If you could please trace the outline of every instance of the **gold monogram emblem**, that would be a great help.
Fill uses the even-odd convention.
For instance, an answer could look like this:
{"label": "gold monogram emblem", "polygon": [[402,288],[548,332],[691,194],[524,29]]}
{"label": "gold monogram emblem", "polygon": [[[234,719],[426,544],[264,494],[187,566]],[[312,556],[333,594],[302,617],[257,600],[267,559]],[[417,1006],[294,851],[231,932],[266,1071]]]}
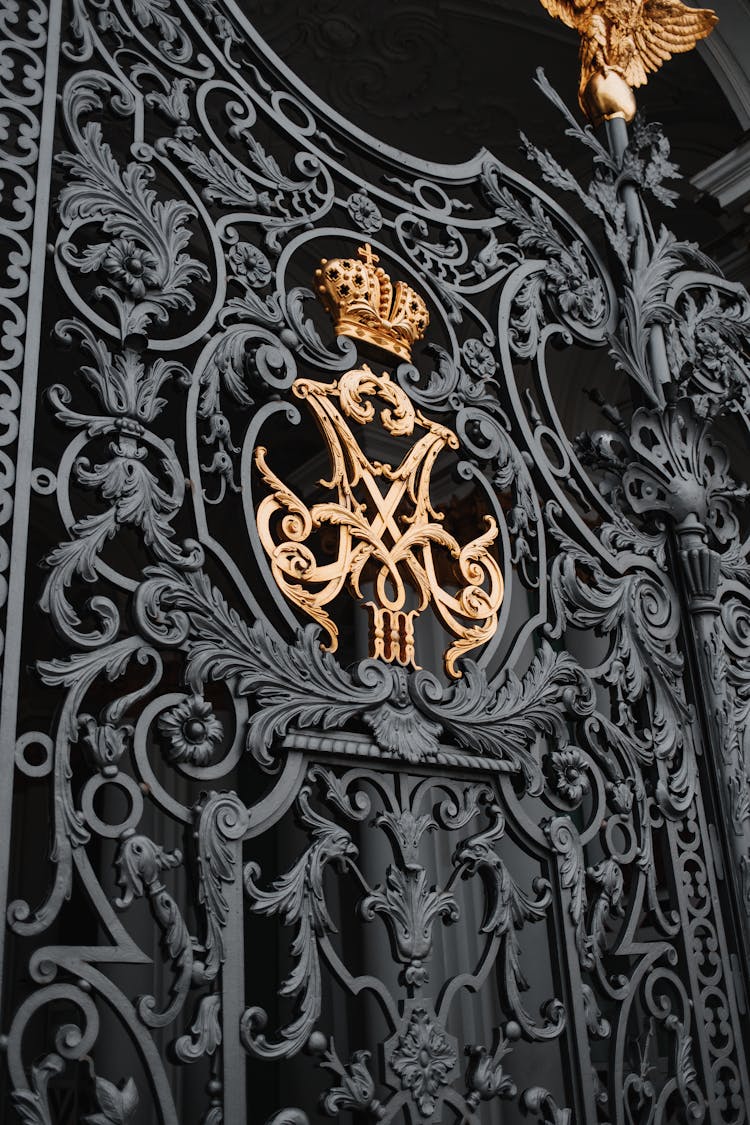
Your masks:
{"label": "gold monogram emblem", "polygon": [[[455,660],[487,641],[496,629],[503,592],[502,573],[490,549],[499,533],[495,519],[485,515],[486,531],[463,547],[443,526],[443,515],[432,508],[430,493],[432,469],[441,450],[459,448],[454,432],[423,417],[388,374],[376,375],[365,365],[328,384],[300,377],[292,387],[295,396],[306,401],[325,440],[331,464],[331,477],[318,483],[335,494],[336,499],[307,506],[268,466],[266,448],[257,447],[253,459],[270,492],[258,506],[257,525],[275,580],[287,598],[321,625],[328,635],[328,651],[337,649],[339,629],[325,608],[345,587],[366,605],[370,616],[370,656],[415,665],[414,620],[430,604],[446,630],[456,638],[444,653],[445,670],[456,679],[462,674],[455,668]],[[397,467],[366,457],[346,419],[365,427],[376,420],[375,400],[380,400],[379,420],[386,433],[397,438],[416,437]],[[310,538],[325,529],[338,532],[335,560],[320,563],[309,544]],[[440,586],[435,553],[441,548],[450,564],[452,593]],[[372,582],[373,600],[365,602],[362,584]],[[408,590],[415,591],[417,606],[407,610]]]}

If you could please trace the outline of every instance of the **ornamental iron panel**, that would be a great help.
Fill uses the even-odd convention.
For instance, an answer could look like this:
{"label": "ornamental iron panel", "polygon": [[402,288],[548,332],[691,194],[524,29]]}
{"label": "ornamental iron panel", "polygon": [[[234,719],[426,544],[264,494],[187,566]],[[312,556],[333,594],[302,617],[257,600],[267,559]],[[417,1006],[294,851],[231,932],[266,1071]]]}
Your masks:
{"label": "ornamental iron panel", "polygon": [[[537,86],[592,162],[588,183],[528,139],[529,179],[484,152],[459,167],[435,167],[375,144],[309,94],[266,48],[231,0],[33,0],[2,5],[3,187],[2,489],[3,663],[1,746],[4,1076],[8,1114],[30,1125],[228,1125],[343,1120],[571,1125],[745,1122],[748,1106],[746,978],[750,884],[748,459],[750,299],[694,247],[648,216],[672,201],[670,146],[657,125],[616,116],[599,130],[581,125],[538,71]],[[618,79],[581,88],[592,116],[610,116],[625,80],[617,59],[583,54],[584,65]],[[369,295],[352,302],[349,278]],[[702,12],[692,40],[712,23]]]}

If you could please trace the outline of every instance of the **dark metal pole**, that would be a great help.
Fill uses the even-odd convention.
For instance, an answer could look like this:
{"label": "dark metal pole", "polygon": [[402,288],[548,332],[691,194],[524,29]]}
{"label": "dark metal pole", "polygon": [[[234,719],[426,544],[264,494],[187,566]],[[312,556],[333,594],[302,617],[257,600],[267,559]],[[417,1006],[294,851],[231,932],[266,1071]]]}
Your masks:
{"label": "dark metal pole", "polygon": [[[679,516],[673,511],[673,526],[676,540],[684,630],[690,645],[699,684],[698,690],[705,720],[703,724],[711,762],[721,782],[715,787],[723,816],[722,835],[733,876],[728,880],[736,894],[746,954],[750,954],[750,902],[742,892],[739,879],[750,872],[750,787],[742,745],[728,691],[728,669],[721,624],[721,606],[718,594],[720,558],[710,547],[708,531],[698,512],[691,512],[683,518],[684,505],[684,501],[674,504],[683,510]],[[622,193],[629,233],[633,239],[632,271],[634,276],[649,263],[641,201],[635,185],[625,184]],[[648,350],[654,393],[664,405],[662,409],[668,415],[675,407],[665,400],[665,388],[671,388],[672,381],[663,328],[658,324],[652,326]],[[612,155],[621,164],[628,144],[628,130],[624,119],[616,118],[607,122],[607,133]]]}

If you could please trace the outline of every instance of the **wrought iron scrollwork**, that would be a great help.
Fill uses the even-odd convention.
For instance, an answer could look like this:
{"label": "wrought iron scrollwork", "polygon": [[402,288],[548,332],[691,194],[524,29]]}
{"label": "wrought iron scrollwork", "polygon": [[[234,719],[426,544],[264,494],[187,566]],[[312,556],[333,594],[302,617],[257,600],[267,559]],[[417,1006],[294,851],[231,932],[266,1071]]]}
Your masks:
{"label": "wrought iron scrollwork", "polygon": [[[19,259],[5,334],[2,446],[20,439],[16,465],[0,456],[1,524],[16,506],[14,539],[0,553],[8,578],[3,745],[10,748],[0,788],[13,838],[33,859],[8,908],[8,936],[25,968],[9,983],[2,1038],[13,1105],[22,1122],[58,1125],[60,1091],[75,1089],[77,1117],[96,1123],[138,1121],[145,1107],[164,1123],[247,1121],[250,1082],[260,1115],[278,1124],[352,1113],[373,1120],[486,1122],[527,1117],[553,1125],[694,1121],[741,1125],[750,1099],[740,981],[747,943],[738,906],[750,907],[750,802],[747,777],[748,535],[741,503],[747,488],[723,430],[747,430],[750,301],[696,250],[651,224],[641,197],[669,205],[675,168],[657,125],[612,123],[609,141],[578,124],[540,73],[537,82],[595,162],[589,185],[526,140],[536,174],[598,220],[600,238],[588,236],[555,198],[485,153],[456,171],[384,154],[287,80],[230,0],[74,0],[21,6],[2,31],[27,68],[19,110],[28,143],[2,155],[19,182],[17,217],[7,236]],[[338,394],[367,361],[372,381],[455,454],[450,471],[431,473],[451,552],[472,543],[494,581],[490,628],[453,653],[458,679],[442,672],[443,635],[421,634],[422,668],[372,655],[340,602],[306,620],[282,591],[263,531],[263,515],[311,524],[320,469],[299,397]],[[423,295],[431,326],[410,357],[383,362],[331,328],[306,281],[321,258],[354,251],[362,240]],[[589,398],[597,422],[574,434],[564,387],[574,364],[593,351],[607,369]],[[24,812],[48,800],[53,846],[22,834]],[[396,473],[385,425],[367,459]],[[336,614],[341,648],[325,652],[325,630]],[[37,174],[39,238],[26,194]],[[44,35],[59,66],[43,70]],[[0,73],[11,100],[18,78]]]}

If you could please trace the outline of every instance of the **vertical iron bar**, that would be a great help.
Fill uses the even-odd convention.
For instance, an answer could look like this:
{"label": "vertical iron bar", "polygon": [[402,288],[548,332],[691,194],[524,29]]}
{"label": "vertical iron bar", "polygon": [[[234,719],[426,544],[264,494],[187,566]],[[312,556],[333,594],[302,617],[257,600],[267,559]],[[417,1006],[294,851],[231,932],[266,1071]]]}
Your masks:
{"label": "vertical iron bar", "polygon": [[[695,514],[671,526],[670,533],[676,546],[671,558],[679,561],[676,574],[680,614],[693,668],[699,673],[693,679],[695,704],[701,714],[711,764],[721,779],[719,786],[719,804],[726,822],[722,827],[723,843],[731,867],[740,871],[748,856],[748,828],[738,826],[742,803],[736,774],[741,762],[741,745],[727,690],[728,670],[720,619],[720,605],[717,595],[720,567],[719,556],[708,547],[708,532]],[[672,380],[663,328],[656,323],[651,328],[647,349],[648,362],[654,391],[662,411],[673,410],[670,393]],[[643,207],[636,185],[626,183],[622,189],[627,229],[633,240],[631,285],[636,283],[638,272],[648,264]],[[621,165],[628,143],[628,129],[623,118],[607,121],[607,133],[612,155]],[[727,992],[735,1027],[738,1017],[732,987],[732,975],[726,948],[721,953],[727,980]],[[746,965],[749,951],[747,919],[737,927]],[[729,896],[735,907],[733,913],[742,917],[741,903],[736,899],[737,883],[731,877]],[[708,1082],[709,1118],[720,1115]],[[677,860],[676,835],[673,826],[668,825],[673,862]],[[705,1053],[704,1036],[699,1036],[707,1079],[711,1074],[710,1062]],[[696,1005],[696,1020],[705,1019],[707,1015],[701,1002]],[[691,961],[690,943],[686,932],[686,956]],[[743,1089],[747,1090],[748,1075],[742,1070]],[[694,995],[697,1001],[701,993],[694,980]],[[689,962],[688,971],[694,977],[694,966]],[[683,915],[682,898],[678,895]]]}
{"label": "vertical iron bar", "polygon": [[[750,861],[750,800],[748,796],[748,781],[743,768],[740,740],[727,691],[728,670],[720,623],[720,606],[717,596],[719,576],[719,559],[707,546],[707,530],[696,517],[691,517],[675,526],[681,581],[678,585],[685,629],[690,638],[700,682],[697,701],[702,708],[712,763],[722,778],[719,800],[726,822],[723,827],[724,842],[732,868],[741,871]],[[662,325],[652,325],[648,346],[648,356],[656,394],[664,402],[664,387],[672,383]],[[634,240],[633,273],[642,266],[645,247],[642,207],[636,187],[627,183],[623,189],[628,229]],[[606,123],[612,155],[621,163],[628,143],[627,125],[623,119],[617,118]],[[747,911],[739,898],[740,925],[746,954],[750,953]]]}
{"label": "vertical iron bar", "polygon": [[[633,259],[632,268],[634,275],[647,264],[647,252],[642,204],[638,190],[634,184],[626,183],[621,190],[626,213],[626,227],[633,240]],[[660,324],[654,324],[651,328],[647,349],[650,370],[652,375],[654,392],[658,401],[664,403],[664,386],[671,382],[671,377],[663,329]],[[624,119],[617,117],[605,123],[611,152],[616,161],[621,165],[628,145],[628,129]]]}
{"label": "vertical iron bar", "polygon": [[240,840],[232,846],[234,877],[226,892],[228,911],[226,934],[226,958],[221,971],[222,1003],[222,1048],[224,1116],[225,1122],[247,1122],[246,1085],[246,1053],[240,1041],[240,1022],[244,1009],[244,958],[245,954],[243,908],[242,862],[242,845]]}
{"label": "vertical iron bar", "polygon": [[550,864],[557,893],[552,897],[557,933],[565,936],[564,956],[560,958],[561,975],[565,992],[565,1007],[573,1015],[566,1028],[571,1040],[570,1054],[577,1065],[570,1077],[574,1098],[574,1108],[573,1121],[579,1125],[597,1125],[598,1117],[592,1078],[593,1064],[582,991],[582,981],[578,953],[575,944],[575,937],[570,919],[571,891],[563,888],[560,877],[558,864]]}
{"label": "vertical iron bar", "polygon": [[687,519],[675,528],[682,581],[678,584],[681,599],[686,608],[691,654],[699,683],[697,690],[704,720],[703,727],[712,770],[708,772],[720,781],[713,785],[720,814],[720,832],[730,873],[727,882],[739,916],[739,933],[744,946],[746,966],[750,955],[750,930],[746,903],[742,899],[739,877],[750,857],[750,787],[738,728],[727,688],[729,672],[721,625],[721,608],[718,592],[720,557],[708,547],[706,529],[696,520]]}
{"label": "vertical iron bar", "polygon": [[[17,723],[20,655],[23,632],[28,526],[34,446],[34,428],[37,398],[36,393],[41,336],[41,323],[44,309],[43,292],[46,265],[48,214],[54,143],[62,0],[50,0],[36,186],[27,307],[27,316],[21,397],[7,602],[8,610],[6,630],[2,692],[0,699],[0,823],[4,826],[0,836],[0,964],[5,965],[4,957],[15,752]],[[0,1012],[2,1008],[4,980],[0,980]]]}

